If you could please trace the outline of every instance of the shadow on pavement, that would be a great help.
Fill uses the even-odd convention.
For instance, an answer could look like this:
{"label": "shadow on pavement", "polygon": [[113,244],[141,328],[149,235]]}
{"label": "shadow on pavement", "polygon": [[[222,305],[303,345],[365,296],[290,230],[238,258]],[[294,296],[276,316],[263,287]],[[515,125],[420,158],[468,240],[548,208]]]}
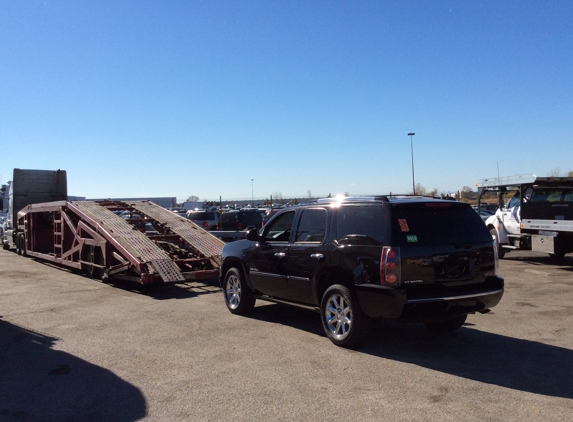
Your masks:
{"label": "shadow on pavement", "polygon": [[104,281],[107,285],[127,291],[148,296],[156,300],[185,299],[196,297],[207,294],[220,293],[219,283],[217,278],[211,278],[194,281],[189,281],[184,283],[143,285],[138,283],[127,281],[112,279]]}
{"label": "shadow on pavement", "polygon": [[147,415],[147,402],[139,389],[105,369],[53,348],[58,339],[0,320],[0,421],[36,420],[42,421],[135,421]]}
{"label": "shadow on pavement", "polygon": [[521,254],[513,253],[507,253],[503,259],[504,260],[520,262],[538,267],[541,266],[547,266],[547,268],[568,271],[573,271],[573,255],[569,254],[560,259],[550,257],[549,254],[535,253],[531,252],[527,253],[521,252]]}
{"label": "shadow on pavement", "polygon": [[[400,323],[392,321],[378,321],[374,326],[368,342],[359,352],[387,359],[403,362],[460,377],[516,390],[550,396],[573,399],[573,350],[547,344],[480,331],[468,323],[456,331],[449,333],[437,333],[429,330],[422,324]],[[268,306],[257,307],[250,317],[258,320],[285,325],[325,337],[318,314],[314,312],[282,305],[272,304]]]}
{"label": "shadow on pavement", "polygon": [[196,297],[204,294],[215,293],[220,291],[218,276],[199,280],[191,280],[184,283],[161,283],[145,285],[136,282],[117,279],[107,279],[103,281],[98,279],[92,279],[85,275],[75,272],[68,268],[64,267],[36,258],[32,258],[33,261],[71,274],[94,283],[102,283],[109,286],[133,293],[145,295],[157,300],[180,299],[184,299]]}

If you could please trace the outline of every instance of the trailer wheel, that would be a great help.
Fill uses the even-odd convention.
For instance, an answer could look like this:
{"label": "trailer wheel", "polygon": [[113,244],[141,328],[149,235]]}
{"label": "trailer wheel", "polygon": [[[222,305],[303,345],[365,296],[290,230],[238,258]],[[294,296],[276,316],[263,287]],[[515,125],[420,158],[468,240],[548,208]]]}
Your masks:
{"label": "trailer wheel", "polygon": [[23,257],[27,257],[28,255],[26,250],[25,239],[24,234],[20,234],[19,238],[19,242],[21,253],[21,254]]}
{"label": "trailer wheel", "polygon": [[555,261],[560,261],[564,258],[565,254],[564,250],[561,248],[557,248],[554,253],[551,253],[549,254],[550,258],[554,260]]}
{"label": "trailer wheel", "polygon": [[103,253],[101,247],[93,247],[92,260],[92,264],[90,267],[90,277],[98,280],[102,280],[104,273],[104,267],[103,269],[104,262]]}
{"label": "trailer wheel", "polygon": [[101,248],[90,245],[82,250],[82,267],[88,277],[91,278],[101,280],[104,273],[104,269],[96,265],[104,266],[103,254]]}
{"label": "trailer wheel", "polygon": [[14,242],[16,246],[16,251],[18,255],[22,255],[22,245],[23,245],[22,241],[22,237],[20,234],[16,234],[15,237]]}

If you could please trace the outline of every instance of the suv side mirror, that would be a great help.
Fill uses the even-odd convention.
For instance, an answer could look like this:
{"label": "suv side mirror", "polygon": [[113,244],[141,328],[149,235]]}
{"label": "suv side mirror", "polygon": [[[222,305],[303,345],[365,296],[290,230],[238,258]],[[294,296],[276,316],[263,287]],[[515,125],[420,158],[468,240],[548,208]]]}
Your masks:
{"label": "suv side mirror", "polygon": [[256,228],[252,228],[246,232],[246,239],[252,241],[259,241],[259,236],[258,231]]}

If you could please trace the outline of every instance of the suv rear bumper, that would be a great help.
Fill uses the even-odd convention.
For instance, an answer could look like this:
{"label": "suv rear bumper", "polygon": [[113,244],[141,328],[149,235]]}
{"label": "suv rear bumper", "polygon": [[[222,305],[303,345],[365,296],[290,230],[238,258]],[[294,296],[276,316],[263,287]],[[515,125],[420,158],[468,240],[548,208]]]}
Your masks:
{"label": "suv rear bumper", "polygon": [[[504,290],[502,277],[490,277],[487,288],[474,290],[450,296],[424,297],[408,298],[407,294],[390,287],[369,285],[356,285],[356,293],[362,310],[369,318],[376,319],[388,318],[406,320],[425,320],[433,318],[440,318],[484,311],[497,305],[501,300]],[[492,282],[497,286],[492,289]]]}

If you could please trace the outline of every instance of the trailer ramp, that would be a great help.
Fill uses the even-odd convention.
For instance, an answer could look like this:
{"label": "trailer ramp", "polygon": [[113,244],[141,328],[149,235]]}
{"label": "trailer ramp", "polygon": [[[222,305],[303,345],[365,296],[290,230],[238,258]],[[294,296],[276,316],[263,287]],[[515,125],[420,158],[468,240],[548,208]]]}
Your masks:
{"label": "trailer ramp", "polygon": [[90,201],[78,201],[70,203],[70,208],[76,207],[84,215],[88,217],[97,224],[98,230],[106,239],[115,245],[119,252],[125,259],[138,267],[147,266],[151,265],[161,278],[163,282],[182,282],[186,279],[175,263],[167,253],[155,243],[148,238],[142,231],[136,230],[132,224],[109,209],[96,202]]}
{"label": "trailer ramp", "polygon": [[147,216],[162,224],[171,231],[179,236],[198,251],[206,256],[210,256],[220,261],[224,242],[189,220],[151,202],[147,201],[132,201],[126,203],[142,214]]}

